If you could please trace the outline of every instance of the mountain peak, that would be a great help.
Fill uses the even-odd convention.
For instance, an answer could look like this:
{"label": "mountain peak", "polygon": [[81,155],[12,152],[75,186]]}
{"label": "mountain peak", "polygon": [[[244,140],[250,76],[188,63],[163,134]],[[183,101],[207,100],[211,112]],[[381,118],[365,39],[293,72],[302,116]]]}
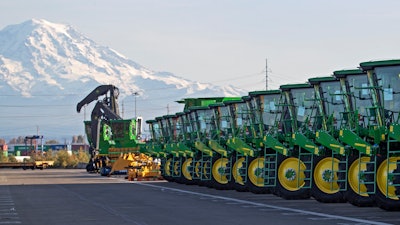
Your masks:
{"label": "mountain peak", "polygon": [[[168,72],[157,72],[144,67],[108,47],[102,46],[85,36],[70,25],[53,23],[43,19],[31,19],[20,24],[10,25],[0,31],[0,82],[0,96],[16,96],[41,101],[69,102],[76,104],[95,88],[99,85],[111,84],[119,88],[121,94],[119,99],[121,100],[135,92],[139,92],[137,99],[143,102],[140,107],[145,111],[140,115],[149,119],[162,113],[156,111],[152,112],[152,109],[164,109],[166,105],[186,97],[239,96],[246,92],[230,87],[222,87],[188,80]],[[61,115],[66,112],[57,112]],[[72,112],[76,107],[71,107]]]}
{"label": "mountain peak", "polygon": [[46,31],[47,32],[59,33],[66,34],[69,29],[71,29],[71,26],[62,24],[53,23],[43,19],[31,19],[29,20],[24,22],[20,24],[18,24],[10,25],[4,28],[1,33],[9,35],[16,35],[15,37],[19,39],[19,40],[24,39],[28,37],[34,33],[40,31],[41,33]]}

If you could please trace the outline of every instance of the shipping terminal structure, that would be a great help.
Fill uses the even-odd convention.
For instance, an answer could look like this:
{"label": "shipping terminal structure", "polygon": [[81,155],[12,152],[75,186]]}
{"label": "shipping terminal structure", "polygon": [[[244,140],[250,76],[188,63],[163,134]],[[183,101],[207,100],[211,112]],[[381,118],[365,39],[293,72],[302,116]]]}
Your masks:
{"label": "shipping terminal structure", "polygon": [[[91,147],[92,163],[109,157],[111,164],[100,164],[100,169],[109,174],[114,173],[122,168],[135,169],[135,177],[160,175],[167,181],[188,184],[200,185],[222,190],[231,189],[256,193],[273,194],[286,199],[306,199],[311,197],[318,201],[327,203],[348,202],[359,207],[376,206],[389,211],[400,210],[400,60],[364,61],[353,69],[334,71],[331,76],[310,78],[306,83],[290,84],[281,85],[278,90],[250,91],[247,96],[204,98],[188,98],[177,101],[185,105],[183,111],[172,115],[163,115],[147,121],[152,139],[143,143],[140,138],[141,117],[126,121],[119,117],[114,108],[115,93],[98,103],[101,110],[95,108],[90,121],[85,121],[86,131]],[[95,94],[78,104],[78,110],[99,95],[117,91],[112,85],[102,89],[95,89]]]}

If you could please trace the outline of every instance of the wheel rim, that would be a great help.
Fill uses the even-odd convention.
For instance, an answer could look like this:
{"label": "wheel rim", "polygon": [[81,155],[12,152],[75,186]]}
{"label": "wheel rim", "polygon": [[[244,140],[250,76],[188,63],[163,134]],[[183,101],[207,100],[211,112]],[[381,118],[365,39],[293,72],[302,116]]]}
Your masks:
{"label": "wheel rim", "polygon": [[234,178],[236,183],[238,183],[242,185],[244,185],[244,181],[242,175],[240,173],[240,169],[244,168],[243,167],[243,162],[246,160],[244,159],[246,158],[242,157],[238,159],[237,159],[234,165],[232,170],[232,174]]}
{"label": "wheel rim", "polygon": [[174,175],[177,175],[175,176],[179,175],[179,167],[180,161],[176,161],[174,164],[174,165],[173,169],[174,167],[173,171]]}
{"label": "wheel rim", "polygon": [[298,190],[305,185],[305,176],[304,172],[303,172],[306,168],[305,164],[300,160],[296,158],[286,158],[280,165],[278,171],[278,178],[282,186],[287,190],[292,191],[296,191]]}
{"label": "wheel rim", "polygon": [[200,171],[201,169],[200,168],[201,164],[198,160],[195,164],[195,170],[194,168],[195,173],[193,173],[197,176],[195,177],[202,177],[200,175]]}
{"label": "wheel rim", "polygon": [[363,183],[366,179],[364,173],[363,175],[363,171],[367,171],[366,165],[368,161],[369,163],[371,158],[367,157],[362,157],[360,158],[355,160],[350,166],[348,172],[348,181],[349,185],[355,193],[359,194],[358,195],[366,197],[369,196],[367,192],[367,187]]}
{"label": "wheel rim", "polygon": [[229,162],[230,161],[226,158],[220,158],[213,163],[212,170],[212,174],[215,180],[219,183],[223,184],[227,184],[228,182],[226,171],[227,165]]}
{"label": "wheel rim", "polygon": [[207,170],[209,167],[209,161],[205,161],[207,162],[204,162],[203,167],[203,175],[204,179],[209,180],[209,175],[208,177],[209,172]]}
{"label": "wheel rim", "polygon": [[264,187],[264,170],[265,172],[264,165],[264,158],[259,157],[259,158],[254,159],[249,165],[248,172],[249,179],[251,182],[253,184],[258,187]]}
{"label": "wheel rim", "polygon": [[396,163],[400,158],[400,157],[389,157],[391,158],[385,160],[379,165],[376,176],[377,181],[377,185],[381,193],[388,198],[392,199],[393,200],[399,200],[395,192],[396,190],[395,186],[393,186],[393,177],[388,176],[388,170],[390,174],[391,173],[397,168]]}
{"label": "wheel rim", "polygon": [[315,185],[323,192],[329,194],[333,194],[339,192],[340,188],[337,182],[336,181],[338,180],[337,173],[333,171],[338,171],[339,160],[335,158],[329,157],[327,157],[318,162],[314,170],[314,177]]}
{"label": "wheel rim", "polygon": [[168,159],[165,164],[164,169],[165,173],[167,176],[171,176],[171,174],[170,167],[172,159]]}
{"label": "wheel rim", "polygon": [[192,162],[192,158],[187,158],[189,159],[186,159],[182,166],[182,172],[184,176],[187,180],[191,180],[193,179],[189,169],[191,166]]}

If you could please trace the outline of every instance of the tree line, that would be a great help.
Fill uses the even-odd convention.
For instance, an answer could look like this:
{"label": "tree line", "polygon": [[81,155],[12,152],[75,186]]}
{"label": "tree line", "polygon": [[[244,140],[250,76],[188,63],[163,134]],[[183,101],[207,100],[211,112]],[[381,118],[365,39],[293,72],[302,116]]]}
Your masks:
{"label": "tree line", "polygon": [[[18,144],[25,144],[25,137],[21,136],[18,137],[14,138],[13,138],[8,141],[8,144],[7,141],[5,139],[1,138],[0,139],[0,145],[9,144],[9,145]],[[74,135],[72,138],[71,143],[79,144],[83,144],[86,143],[85,138],[83,135]],[[60,144],[59,141],[55,140],[46,140],[44,144]],[[39,144],[40,139],[32,139],[32,144]],[[30,139],[29,142],[28,144],[30,144]]]}

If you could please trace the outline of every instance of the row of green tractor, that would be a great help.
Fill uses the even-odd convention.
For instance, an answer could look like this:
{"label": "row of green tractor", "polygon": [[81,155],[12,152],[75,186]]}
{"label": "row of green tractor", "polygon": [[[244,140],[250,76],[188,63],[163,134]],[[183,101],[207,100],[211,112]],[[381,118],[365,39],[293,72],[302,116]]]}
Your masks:
{"label": "row of green tractor", "polygon": [[219,189],[230,189],[260,193],[271,193],[286,199],[304,199],[312,197],[318,201],[330,203],[339,202],[348,202],[357,206],[377,206],[386,210],[400,210],[400,60],[362,62],[357,69],[335,71],[332,76],[310,78],[307,83],[282,85],[278,90],[270,90],[249,92],[247,96],[235,97],[195,98],[180,100],[185,106],[184,112],[162,116],[147,121],[152,137],[150,141],[140,146],[140,151],[161,160],[161,175],[168,181],[181,183],[202,185]]}

